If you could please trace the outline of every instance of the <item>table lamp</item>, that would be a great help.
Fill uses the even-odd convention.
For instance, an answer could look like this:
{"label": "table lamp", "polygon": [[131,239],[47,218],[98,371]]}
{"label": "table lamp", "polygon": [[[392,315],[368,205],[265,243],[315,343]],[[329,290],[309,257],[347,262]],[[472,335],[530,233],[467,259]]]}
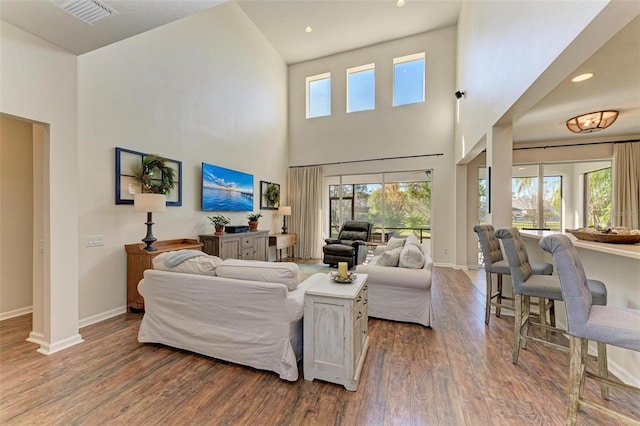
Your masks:
{"label": "table lamp", "polygon": [[134,195],[134,210],[137,212],[147,212],[147,235],[141,240],[146,243],[146,247],[143,248],[148,251],[156,251],[157,249],[151,245],[157,240],[152,233],[152,212],[160,212],[164,213],[166,210],[166,196],[162,194],[143,193]]}
{"label": "table lamp", "polygon": [[278,208],[278,213],[283,215],[283,221],[282,234],[287,234],[287,230],[286,217],[291,215],[291,206],[282,206]]}

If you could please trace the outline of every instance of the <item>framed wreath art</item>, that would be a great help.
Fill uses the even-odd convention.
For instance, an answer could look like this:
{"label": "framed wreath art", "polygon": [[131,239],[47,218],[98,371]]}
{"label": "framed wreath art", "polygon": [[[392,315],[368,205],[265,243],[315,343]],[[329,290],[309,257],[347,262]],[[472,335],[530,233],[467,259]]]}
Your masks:
{"label": "framed wreath art", "polygon": [[164,158],[157,155],[143,153],[122,148],[116,148],[116,204],[133,204],[133,198],[135,193],[148,193],[163,194],[167,196],[167,206],[182,206],[181,185],[182,165],[180,161]]}
{"label": "framed wreath art", "polygon": [[280,185],[272,182],[260,181],[260,189],[261,193],[260,202],[260,208],[264,210],[277,210],[279,206],[280,202]]}

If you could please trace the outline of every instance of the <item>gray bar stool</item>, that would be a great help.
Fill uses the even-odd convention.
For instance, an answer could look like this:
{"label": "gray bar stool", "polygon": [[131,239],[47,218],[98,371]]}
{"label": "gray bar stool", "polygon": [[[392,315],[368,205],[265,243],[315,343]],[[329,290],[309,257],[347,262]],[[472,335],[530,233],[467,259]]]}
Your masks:
{"label": "gray bar stool", "polygon": [[[609,385],[640,394],[639,388],[610,380],[606,371],[596,374],[586,371],[588,340],[596,341],[599,346],[608,344],[640,352],[640,310],[596,305],[578,254],[570,239],[563,235],[552,235],[543,238],[539,243],[542,249],[552,254],[557,271],[566,309],[567,323],[567,331],[570,336],[570,367],[568,411],[565,425],[575,425],[580,406],[584,406],[629,424],[640,424],[640,419],[634,419],[615,411],[610,408],[583,398],[584,381],[587,376],[599,382],[604,389]],[[608,399],[608,394],[602,398]]]}
{"label": "gray bar stool", "polygon": [[[508,262],[503,257],[500,242],[495,236],[495,230],[493,226],[489,224],[474,226],[473,230],[477,233],[483,255],[486,277],[485,324],[489,325],[491,305],[496,308],[496,317],[500,317],[502,307],[514,311],[513,302],[514,298],[504,296],[502,291],[503,285],[502,275],[510,275],[510,268]],[[553,265],[548,263],[532,261],[530,263],[533,275],[551,275],[553,271]],[[539,309],[546,321],[546,311],[549,310],[550,321],[551,325],[555,327],[555,311],[553,301],[547,302],[541,299],[539,302]],[[496,292],[493,291],[492,274],[497,274]],[[504,304],[503,300],[511,301],[511,304]]]}
{"label": "gray bar stool", "polygon": [[[524,349],[528,341],[534,341],[564,352],[569,352],[567,347],[538,338],[529,333],[529,327],[534,326],[546,330],[565,333],[566,330],[546,325],[542,320],[539,324],[530,321],[530,297],[535,297],[557,301],[563,300],[560,283],[557,277],[552,276],[532,275],[527,252],[519,232],[516,228],[501,228],[496,231],[496,237],[502,240],[511,273],[515,303],[515,316],[514,343],[512,357],[512,363],[517,365],[520,347]],[[593,303],[604,306],[607,302],[607,291],[605,286],[602,282],[594,280],[587,280],[589,288],[593,298]],[[602,374],[606,374],[607,368],[606,345],[598,343],[598,358],[599,368]],[[607,390],[603,386],[602,391],[603,397],[607,396]]]}

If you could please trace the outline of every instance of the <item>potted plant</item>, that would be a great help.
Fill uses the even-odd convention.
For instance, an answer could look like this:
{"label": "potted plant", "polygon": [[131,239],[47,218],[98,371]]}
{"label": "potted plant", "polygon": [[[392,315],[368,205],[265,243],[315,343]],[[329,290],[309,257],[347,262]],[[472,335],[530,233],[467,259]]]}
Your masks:
{"label": "potted plant", "polygon": [[263,216],[261,212],[257,212],[255,213],[251,213],[247,215],[249,222],[248,221],[250,231],[256,231],[258,227],[259,223],[259,218]]}
{"label": "potted plant", "polygon": [[208,218],[215,228],[215,233],[216,235],[220,235],[224,233],[224,225],[228,224],[230,223],[230,219],[223,215],[217,215],[215,216],[208,217]]}

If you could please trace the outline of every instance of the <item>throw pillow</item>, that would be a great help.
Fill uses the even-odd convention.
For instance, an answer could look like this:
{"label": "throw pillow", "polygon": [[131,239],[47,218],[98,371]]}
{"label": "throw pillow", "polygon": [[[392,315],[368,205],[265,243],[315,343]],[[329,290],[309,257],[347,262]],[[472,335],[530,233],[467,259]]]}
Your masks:
{"label": "throw pillow", "polygon": [[399,258],[402,248],[403,247],[396,247],[398,248],[381,253],[378,259],[377,265],[391,267],[398,267]]}
{"label": "throw pillow", "polygon": [[417,245],[413,244],[406,244],[402,250],[399,257],[399,262],[398,266],[404,268],[415,269],[419,269],[423,267],[425,262],[425,258],[421,250]]}
{"label": "throw pillow", "polygon": [[188,259],[172,267],[166,265],[165,261],[170,252],[165,252],[154,257],[152,262],[154,269],[163,271],[201,275],[216,276],[216,268],[220,265],[222,261],[219,257],[207,255],[205,253],[201,256]]}
{"label": "throw pillow", "polygon": [[399,238],[391,237],[386,244],[385,251],[388,251],[393,250],[399,247],[403,247],[405,244],[405,239],[403,238]]}
{"label": "throw pillow", "polygon": [[299,283],[299,269],[297,264],[290,262],[269,262],[234,259],[225,259],[218,267],[216,273],[218,277],[264,282],[278,283],[286,285],[289,291],[295,290]]}
{"label": "throw pillow", "polygon": [[418,246],[420,246],[420,242],[417,236],[413,235],[409,235],[406,239],[405,246],[410,244]]}

